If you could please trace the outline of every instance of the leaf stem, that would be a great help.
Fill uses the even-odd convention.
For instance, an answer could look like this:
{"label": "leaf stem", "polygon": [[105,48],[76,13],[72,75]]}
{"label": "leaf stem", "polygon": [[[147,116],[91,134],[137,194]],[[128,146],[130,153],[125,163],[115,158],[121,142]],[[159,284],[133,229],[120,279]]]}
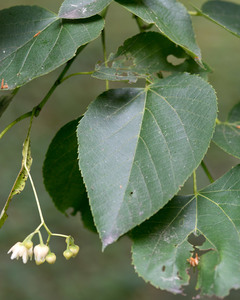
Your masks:
{"label": "leaf stem", "polygon": [[195,11],[188,11],[189,15],[194,16],[200,16],[201,14],[199,12]]}
{"label": "leaf stem", "polygon": [[39,236],[39,240],[41,245],[44,245],[43,239],[40,231],[37,232]]}
{"label": "leaf stem", "polygon": [[133,16],[134,20],[135,19],[140,32],[144,32],[144,30],[142,26],[143,25],[140,18],[138,16],[134,15]]}
{"label": "leaf stem", "polygon": [[198,192],[197,191],[197,184],[196,175],[196,171],[194,171],[193,174],[193,183],[194,195],[196,196]]}
{"label": "leaf stem", "polygon": [[53,236],[55,236],[67,238],[70,236],[67,235],[55,233],[50,234]]}
{"label": "leaf stem", "polygon": [[146,30],[150,29],[154,24],[151,24],[145,25],[143,21],[137,16],[133,14],[133,18],[135,19],[140,32],[142,33],[143,32]]}
{"label": "leaf stem", "polygon": [[49,246],[49,243],[51,238],[51,234],[49,234],[46,242],[46,245]]}
{"label": "leaf stem", "polygon": [[16,124],[22,120],[24,119],[32,116],[32,111],[31,111],[27,113],[26,113],[19,117],[7,126],[0,134],[0,140],[4,135],[4,134]]}
{"label": "leaf stem", "polygon": [[[0,140],[4,135],[4,134],[16,124],[22,120],[32,116],[33,114],[36,118],[38,116],[44,106],[47,102],[50,97],[58,86],[64,81],[63,79],[65,75],[71,66],[73,62],[81,51],[86,47],[86,45],[82,45],[77,51],[76,54],[72,59],[67,62],[64,68],[53,85],[39,104],[32,109],[33,110],[26,113],[19,117],[7,126],[0,134]],[[16,94],[17,91],[14,90]]]}
{"label": "leaf stem", "polygon": [[213,177],[212,176],[205,163],[204,162],[203,160],[201,163],[201,165],[210,182],[213,183],[214,181]]}
{"label": "leaf stem", "polygon": [[65,77],[61,80],[61,83],[70,78],[74,76],[81,75],[90,75],[94,73],[94,71],[90,71],[86,72],[79,72],[71,74]]}
{"label": "leaf stem", "polygon": [[72,59],[67,62],[64,68],[60,74],[55,82],[41,102],[34,108],[35,110],[35,117],[37,117],[45,104],[46,104],[48,100],[57,87],[62,83],[62,80],[67,72],[78,55],[85,47],[87,45],[83,45],[85,46],[82,46],[78,49],[76,54]]}
{"label": "leaf stem", "polygon": [[[105,27],[102,31],[101,38],[103,50],[104,60],[105,67],[108,67],[107,60],[106,42],[105,31]],[[110,81],[106,80],[106,90],[109,90],[109,82]]]}

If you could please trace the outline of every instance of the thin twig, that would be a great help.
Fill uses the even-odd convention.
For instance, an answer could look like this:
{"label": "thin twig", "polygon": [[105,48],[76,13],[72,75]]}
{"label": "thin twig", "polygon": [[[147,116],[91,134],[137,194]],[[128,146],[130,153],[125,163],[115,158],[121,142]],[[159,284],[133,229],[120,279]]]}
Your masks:
{"label": "thin twig", "polygon": [[213,183],[214,181],[213,177],[212,176],[205,163],[204,162],[203,160],[201,163],[201,165],[210,182]]}
{"label": "thin twig", "polygon": [[[105,67],[108,67],[107,60],[107,56],[106,45],[105,30],[104,28],[102,31],[101,38],[103,50],[104,60]],[[110,81],[106,80],[106,90],[109,90],[109,82]]]}
{"label": "thin twig", "polygon": [[193,184],[194,194],[196,197],[197,193],[197,184],[196,175],[196,171],[194,171],[193,174]]}
{"label": "thin twig", "polygon": [[33,112],[34,114],[34,116],[37,117],[42,109],[49,99],[50,97],[58,86],[63,82],[63,79],[65,75],[71,66],[73,62],[76,58],[79,53],[84,49],[86,45],[84,45],[79,48],[76,54],[72,59],[67,62],[64,68],[60,74],[55,82],[46,95],[39,104],[32,109],[33,110],[26,113],[19,117],[7,126],[0,134],[0,140],[4,135],[4,134],[16,124],[22,120],[32,116]]}

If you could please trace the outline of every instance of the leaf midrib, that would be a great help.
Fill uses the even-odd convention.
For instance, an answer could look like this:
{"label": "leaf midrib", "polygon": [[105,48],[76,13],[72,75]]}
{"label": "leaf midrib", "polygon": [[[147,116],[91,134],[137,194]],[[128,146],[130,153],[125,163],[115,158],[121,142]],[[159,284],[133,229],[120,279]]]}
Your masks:
{"label": "leaf midrib", "polygon": [[[126,185],[125,191],[123,195],[123,197],[121,203],[118,207],[118,209],[115,215],[116,216],[109,232],[112,232],[112,228],[114,228],[118,219],[119,214],[123,203],[125,198],[127,187],[128,189],[129,181],[130,177],[132,173],[133,166],[135,162],[136,152],[138,147],[139,141],[140,139],[138,138],[135,149],[132,162],[129,173],[128,179]],[[143,88],[134,98],[130,101],[131,102],[137,98],[143,93],[145,92],[145,97],[143,111],[141,122],[141,125],[144,117],[146,104],[147,94]],[[139,137],[141,130],[142,126],[140,126],[139,129],[139,133],[138,137]],[[119,110],[117,111],[121,110],[122,106]],[[129,104],[129,101],[128,103],[126,104]],[[115,115],[115,112],[114,113]]]}

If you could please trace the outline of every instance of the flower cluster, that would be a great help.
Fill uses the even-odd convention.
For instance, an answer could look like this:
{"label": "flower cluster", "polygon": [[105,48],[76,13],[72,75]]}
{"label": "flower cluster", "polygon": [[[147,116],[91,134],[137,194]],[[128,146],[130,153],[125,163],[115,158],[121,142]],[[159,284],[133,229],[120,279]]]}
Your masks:
{"label": "flower cluster", "polygon": [[[17,259],[22,258],[24,264],[26,264],[29,258],[31,261],[34,253],[34,258],[37,265],[39,265],[45,262],[46,261],[50,264],[51,264],[55,263],[56,259],[56,255],[52,252],[50,250],[49,246],[44,244],[43,242],[33,247],[33,244],[31,240],[25,240],[22,242],[17,242],[8,252],[8,254],[12,252],[11,257],[11,259]],[[71,259],[69,258],[74,257],[78,254],[79,250],[79,246],[75,245],[74,242],[73,238],[69,236],[69,237],[66,238],[67,248],[63,253],[63,254],[66,259]]]}
{"label": "flower cluster", "polygon": [[[50,239],[52,236],[56,236],[65,238],[66,240],[67,247],[63,254],[66,259],[70,259],[71,257],[75,257],[79,251],[79,247],[74,244],[74,239],[69,235],[54,233],[52,233],[46,224],[44,219],[35,187],[34,183],[27,165],[26,166],[26,161],[23,161],[25,170],[30,180],[37,205],[41,222],[39,226],[30,234],[25,238],[23,242],[17,242],[8,252],[8,254],[12,252],[11,259],[17,259],[22,258],[24,264],[27,264],[28,259],[32,260],[33,252],[34,254],[34,258],[37,265],[43,264],[46,260],[50,264],[55,263],[56,259],[56,255],[50,251],[49,244]],[[40,229],[44,227],[48,235],[46,245],[43,241],[42,235]],[[33,247],[32,239],[35,234],[39,234],[39,244]],[[29,135],[25,142],[29,143]]]}
{"label": "flower cluster", "polygon": [[34,252],[34,258],[36,262],[37,265],[44,263],[47,258],[48,255],[55,256],[55,260],[54,261],[51,257],[50,263],[54,263],[56,259],[56,257],[54,253],[50,253],[49,254],[50,250],[48,246],[43,244],[43,245],[40,244],[35,246],[33,250],[33,244],[30,240],[30,242],[17,242],[8,252],[8,253],[12,252],[11,259],[18,259],[20,256],[22,259],[24,264],[26,264],[29,258],[31,261]]}

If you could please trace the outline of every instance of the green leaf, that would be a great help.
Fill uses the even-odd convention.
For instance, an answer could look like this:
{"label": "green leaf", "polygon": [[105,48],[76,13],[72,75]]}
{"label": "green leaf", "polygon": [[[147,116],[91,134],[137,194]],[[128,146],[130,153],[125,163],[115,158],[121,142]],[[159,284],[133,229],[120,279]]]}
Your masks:
{"label": "green leaf", "polygon": [[114,242],[122,235],[154,214],[169,201],[199,164],[207,150],[214,130],[217,109],[215,93],[209,84],[196,75],[182,74],[160,80],[144,89],[140,88],[129,88],[110,90],[99,96],[89,107],[78,128],[78,134],[80,167],[88,193],[95,223],[103,243],[103,248]]}
{"label": "green leaf", "polygon": [[53,139],[47,152],[43,167],[44,184],[56,207],[62,212],[66,214],[66,212],[69,208],[73,208],[73,214],[75,214],[79,211],[83,216],[84,224],[89,228],[93,229],[94,225],[88,201],[86,190],[79,170],[77,158],[77,140],[76,131],[79,120],[79,118],[68,123],[61,128]]}
{"label": "green leaf", "polygon": [[3,113],[4,113],[8,106],[11,102],[15,94],[11,93],[12,94],[4,95],[0,96],[0,117],[1,117]]}
{"label": "green leaf", "polygon": [[217,123],[215,131],[213,138],[213,142],[218,146],[231,155],[236,156],[234,157],[240,158],[240,103],[233,107],[233,108],[229,114],[227,119],[225,122],[221,122]]}
{"label": "green leaf", "polygon": [[0,228],[2,227],[6,220],[8,216],[7,214],[7,210],[12,199],[14,195],[19,194],[23,191],[26,182],[28,177],[28,173],[26,169],[26,166],[29,171],[32,163],[30,144],[30,140],[29,133],[23,145],[22,156],[23,156],[21,168],[19,173],[12,188],[8,198],[4,207],[1,212],[0,217]]}
{"label": "green leaf", "polygon": [[189,15],[185,7],[180,3],[174,0],[167,0],[169,1],[161,0],[117,0],[115,1],[122,5],[131,12],[139,17],[148,23],[154,23],[163,34],[169,39],[176,44],[182,47],[186,51],[200,63],[201,63],[201,55],[200,50],[196,43],[191,20]]}
{"label": "green leaf", "polygon": [[35,78],[44,75],[57,68],[75,56],[77,49],[81,46],[97,38],[104,26],[104,21],[99,15],[92,18],[83,20],[74,20],[72,21],[59,19],[55,14],[36,6],[18,6],[0,11],[0,25],[1,29],[0,34],[0,78],[4,79],[4,83],[7,84],[9,89],[13,89],[17,87],[25,84]]}
{"label": "green leaf", "polygon": [[[156,73],[163,71],[176,72],[205,73],[208,71],[203,69],[186,53],[186,52],[161,34],[157,32],[144,32],[136,35],[126,40],[122,46],[118,50],[116,54],[111,54],[108,60],[110,67],[106,67],[105,64],[97,65],[95,71],[92,76],[100,79],[117,81],[126,80],[130,82],[136,82],[138,78],[146,78]],[[168,61],[171,56],[182,60],[180,62],[177,66]]]}
{"label": "green leaf", "polygon": [[72,19],[85,18],[90,17],[99,13],[113,1],[111,0],[90,0],[86,1],[78,0],[65,0],[62,4],[60,8],[59,15],[62,18]]}
{"label": "green leaf", "polygon": [[228,31],[237,36],[240,37],[240,6],[239,4],[223,1],[212,1],[212,0],[203,4],[202,8],[200,11],[197,7],[196,9],[200,14],[210,20],[219,25]]}
{"label": "green leaf", "polygon": [[[202,255],[200,258],[197,288],[201,288],[202,294],[213,295],[221,297],[226,296],[231,288],[240,288],[240,224],[239,220],[240,210],[239,198],[240,192],[240,165],[238,165],[212,184],[202,190],[195,196],[177,196],[166,205],[161,211],[132,232],[133,244],[133,263],[137,271],[146,281],[150,281],[154,286],[171,291],[176,293],[181,292],[181,286],[188,284],[189,278],[187,271],[190,267],[190,263],[186,260],[192,256],[190,252],[193,248],[188,241],[188,238],[191,233],[200,234],[205,237],[205,241],[201,247],[197,247]],[[210,251],[205,254],[206,250]]]}

